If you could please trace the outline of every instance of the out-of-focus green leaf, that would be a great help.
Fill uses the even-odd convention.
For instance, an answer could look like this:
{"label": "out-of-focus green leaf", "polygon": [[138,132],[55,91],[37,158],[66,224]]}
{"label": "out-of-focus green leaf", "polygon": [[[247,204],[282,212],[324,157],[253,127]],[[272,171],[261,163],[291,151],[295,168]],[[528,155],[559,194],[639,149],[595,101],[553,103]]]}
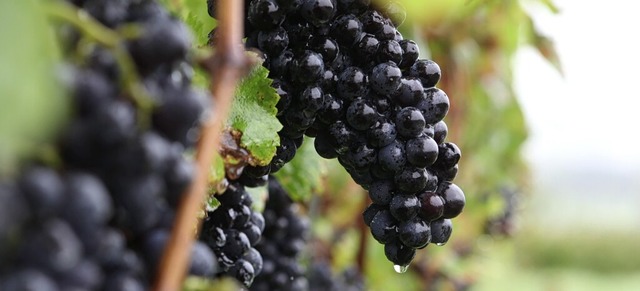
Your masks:
{"label": "out-of-focus green leaf", "polygon": [[298,150],[294,159],[286,165],[279,171],[275,175],[294,201],[305,201],[309,199],[313,193],[322,191],[322,178],[325,172],[325,166],[321,157],[315,151],[313,144],[313,140],[307,139]]}
{"label": "out-of-focus green leaf", "polygon": [[253,200],[252,207],[254,210],[259,212],[263,212],[266,202],[268,195],[268,188],[265,184],[265,186],[259,187],[247,187],[246,190],[249,194]]}
{"label": "out-of-focus green leaf", "polygon": [[[459,0],[450,0],[446,1],[436,0],[393,0],[405,8],[407,13],[407,23],[438,24],[443,24],[450,23],[452,20],[460,18],[475,10],[479,1]],[[379,7],[383,7],[390,1],[386,0],[374,0],[377,2]]]}
{"label": "out-of-focus green leaf", "polygon": [[228,121],[228,125],[234,129],[242,133],[241,142],[241,146],[249,151],[252,157],[251,162],[257,165],[265,165],[269,163],[274,155],[277,147],[280,141],[277,133],[282,127],[276,116],[277,110],[275,106],[280,98],[275,89],[271,87],[272,80],[267,78],[268,70],[261,66],[257,66],[238,85]]}
{"label": "out-of-focus green leaf", "polygon": [[200,277],[190,276],[184,282],[182,291],[234,291],[241,290],[240,284],[235,280],[229,277],[217,279],[213,280]]}
{"label": "out-of-focus green leaf", "polygon": [[560,9],[551,1],[553,0],[539,0],[542,4],[546,6],[551,12],[555,13],[559,13],[560,11]]}
{"label": "out-of-focus green leaf", "polygon": [[545,36],[535,29],[535,27],[530,18],[530,23],[529,27],[530,29],[530,42],[533,47],[562,75],[564,75],[562,65],[554,44],[552,40]]}
{"label": "out-of-focus green leaf", "polygon": [[54,67],[59,56],[59,50],[43,7],[35,0],[25,0],[21,1],[0,1],[0,39],[4,41],[0,48],[0,108],[0,174],[13,170],[20,160],[38,151],[55,136],[67,113],[69,104],[61,89],[60,82],[56,79]]}
{"label": "out-of-focus green leaf", "polygon": [[[209,38],[208,36],[211,30],[216,27],[217,21],[209,16],[207,10],[207,5],[206,1],[200,0],[159,0],[169,11],[176,15],[190,28],[195,40],[194,43],[195,48],[201,49],[207,46]],[[199,67],[195,67],[195,74],[193,79],[193,83],[198,86],[207,89],[210,83],[210,78],[206,71]]]}
{"label": "out-of-focus green leaf", "polygon": [[207,1],[201,0],[159,0],[162,4],[175,14],[179,16],[191,29],[195,37],[198,46],[205,46],[208,41],[208,34],[216,25],[216,21],[208,15],[207,8]]}

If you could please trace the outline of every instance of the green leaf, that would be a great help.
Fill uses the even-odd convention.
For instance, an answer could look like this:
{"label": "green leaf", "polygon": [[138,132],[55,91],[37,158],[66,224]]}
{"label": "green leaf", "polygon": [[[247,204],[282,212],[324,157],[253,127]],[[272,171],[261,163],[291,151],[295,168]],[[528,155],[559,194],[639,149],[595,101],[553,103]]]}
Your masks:
{"label": "green leaf", "polygon": [[230,291],[241,290],[239,283],[235,280],[231,278],[223,278],[212,280],[211,279],[193,276],[189,276],[184,282],[183,287],[183,291]]}
{"label": "green leaf", "polygon": [[35,0],[24,0],[22,1],[0,1],[0,38],[6,42],[0,46],[0,103],[0,174],[14,170],[20,160],[37,153],[46,147],[47,142],[54,138],[66,115],[69,105],[55,77],[54,65],[59,57],[59,50],[43,7]]}
{"label": "green leaf", "polygon": [[208,36],[211,31],[216,25],[216,21],[208,15],[207,8],[207,1],[203,0],[183,0],[184,2],[183,18],[186,24],[190,26],[195,34],[198,46],[205,46],[209,40]]}
{"label": "green leaf", "polygon": [[160,0],[161,3],[169,10],[181,18],[191,29],[195,37],[197,46],[201,47],[207,45],[209,32],[216,26],[216,21],[208,15],[207,6],[207,1],[203,0]]}
{"label": "green leaf", "polygon": [[310,199],[311,195],[315,192],[322,192],[322,178],[326,172],[326,168],[323,160],[315,151],[312,139],[306,139],[303,144],[298,150],[294,159],[286,165],[279,171],[275,175],[294,201],[306,201]]}
{"label": "green leaf", "polygon": [[241,142],[241,146],[249,151],[252,157],[249,162],[254,165],[265,165],[269,163],[274,155],[277,147],[280,141],[277,133],[282,127],[276,116],[277,110],[275,106],[280,98],[275,89],[271,87],[272,80],[267,78],[268,72],[263,66],[256,66],[238,85],[228,121],[228,125],[242,133]]}

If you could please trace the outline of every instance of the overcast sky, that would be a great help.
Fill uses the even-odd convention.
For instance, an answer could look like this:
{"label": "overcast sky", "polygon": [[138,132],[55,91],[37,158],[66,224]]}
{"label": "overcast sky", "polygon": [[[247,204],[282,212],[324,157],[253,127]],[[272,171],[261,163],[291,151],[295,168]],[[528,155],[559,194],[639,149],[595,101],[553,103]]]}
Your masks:
{"label": "overcast sky", "polygon": [[542,9],[532,9],[538,28],[555,41],[565,72],[564,79],[532,49],[525,49],[516,57],[515,84],[530,128],[530,136],[525,152],[533,171],[535,197],[526,208],[532,225],[564,228],[578,224],[594,226],[598,224],[608,228],[612,226],[640,230],[640,161],[640,32],[640,16],[637,1],[619,0],[600,1],[556,0],[562,12],[557,16]]}
{"label": "overcast sky", "polygon": [[562,14],[554,15],[542,9],[532,9],[538,28],[554,40],[565,70],[564,79],[532,49],[523,50],[516,59],[516,85],[532,134],[527,149],[528,158],[537,166],[573,163],[613,166],[630,169],[640,169],[640,30],[639,4],[635,1],[621,0],[598,1],[556,0]]}

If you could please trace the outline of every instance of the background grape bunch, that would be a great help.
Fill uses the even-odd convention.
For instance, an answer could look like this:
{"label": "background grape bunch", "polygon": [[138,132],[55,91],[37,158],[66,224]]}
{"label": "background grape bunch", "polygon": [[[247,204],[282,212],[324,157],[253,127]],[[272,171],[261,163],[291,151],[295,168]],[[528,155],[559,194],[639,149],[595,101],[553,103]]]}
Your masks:
{"label": "background grape bunch", "polygon": [[[0,290],[145,290],[149,288],[168,238],[180,197],[193,178],[194,166],[183,154],[193,146],[200,118],[209,104],[205,94],[191,85],[192,65],[188,53],[192,46],[191,35],[187,27],[155,1],[88,1],[68,1],[107,27],[115,29],[135,24],[142,30],[139,36],[125,41],[122,45],[131,58],[123,61],[134,68],[125,68],[120,51],[90,40],[85,32],[63,23],[58,30],[67,61],[62,72],[68,75],[73,114],[56,146],[61,159],[55,167],[45,165],[38,161],[24,167],[16,181],[2,181],[0,211],[4,215],[0,221]],[[189,273],[200,276],[213,276],[217,269],[216,256],[203,242],[192,246]],[[140,79],[138,84],[131,84],[131,69]],[[141,85],[143,94],[134,91],[133,85]]]}

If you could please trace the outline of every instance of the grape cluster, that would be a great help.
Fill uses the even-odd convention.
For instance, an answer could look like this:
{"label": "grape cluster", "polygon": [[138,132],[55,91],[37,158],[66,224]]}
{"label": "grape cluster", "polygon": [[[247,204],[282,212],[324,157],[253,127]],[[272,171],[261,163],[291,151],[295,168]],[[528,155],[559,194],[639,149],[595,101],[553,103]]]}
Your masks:
{"label": "grape cluster", "polygon": [[306,217],[300,215],[288,194],[274,177],[269,176],[268,189],[269,194],[263,214],[265,219],[265,228],[262,240],[255,248],[263,255],[264,262],[262,272],[256,279],[250,289],[255,291],[270,290],[309,290],[309,283],[304,276],[305,270],[300,264],[300,254],[305,245],[309,230],[309,223]]}
{"label": "grape cluster", "polygon": [[348,268],[340,273],[336,274],[332,271],[331,267],[326,261],[316,261],[309,266],[308,277],[310,287],[309,291],[362,291],[366,290],[363,278],[359,272],[353,268]]}
{"label": "grape cluster", "polygon": [[[419,58],[419,48],[414,41],[403,38],[396,28],[404,19],[404,12],[395,3],[379,10],[368,0],[247,0],[245,30],[247,47],[259,49],[264,55],[264,66],[269,69],[274,87],[281,97],[277,106],[279,120],[284,125],[279,134],[282,142],[274,161],[281,164],[294,156],[296,143],[305,135],[313,137],[316,150],[323,158],[337,158],[356,182],[369,191],[369,196],[373,202],[362,215],[374,238],[384,244],[386,257],[399,267],[408,265],[415,255],[416,250],[430,243],[445,244],[452,231],[451,219],[460,214],[466,200],[461,189],[452,182],[457,173],[461,151],[455,144],[445,141],[449,129],[443,120],[449,109],[449,96],[436,86],[441,76],[440,67],[433,61]],[[270,169],[265,169],[261,174],[278,169],[272,165]],[[215,17],[216,9],[209,9],[210,14]]]}
{"label": "grape cluster", "polygon": [[220,269],[216,276],[232,276],[247,287],[251,286],[255,276],[259,274],[263,268],[263,259],[260,252],[253,247],[260,241],[265,225],[265,220],[261,213],[251,210],[252,200],[244,185],[238,182],[232,182],[224,193],[215,196],[219,204],[214,210],[208,211],[201,228],[199,239],[212,249],[217,257]]}
{"label": "grape cluster", "polygon": [[[192,70],[188,56],[191,45],[189,30],[154,0],[76,0],[71,2],[107,27],[116,28],[126,25],[137,25],[141,32],[139,37],[129,39],[123,44],[132,58],[135,72],[154,106],[145,109],[132,99],[132,86],[112,49],[84,41],[80,32],[73,30],[64,41],[69,64],[71,101],[74,113],[57,146],[61,163],[56,169],[37,163],[24,169],[15,183],[3,182],[0,188],[0,290],[146,290],[150,285],[167,241],[181,195],[193,178],[195,166],[183,155],[194,143],[200,118],[208,104],[205,94],[191,86]],[[203,243],[195,243],[191,250],[190,274],[210,277],[217,272],[217,260],[211,249]]]}

